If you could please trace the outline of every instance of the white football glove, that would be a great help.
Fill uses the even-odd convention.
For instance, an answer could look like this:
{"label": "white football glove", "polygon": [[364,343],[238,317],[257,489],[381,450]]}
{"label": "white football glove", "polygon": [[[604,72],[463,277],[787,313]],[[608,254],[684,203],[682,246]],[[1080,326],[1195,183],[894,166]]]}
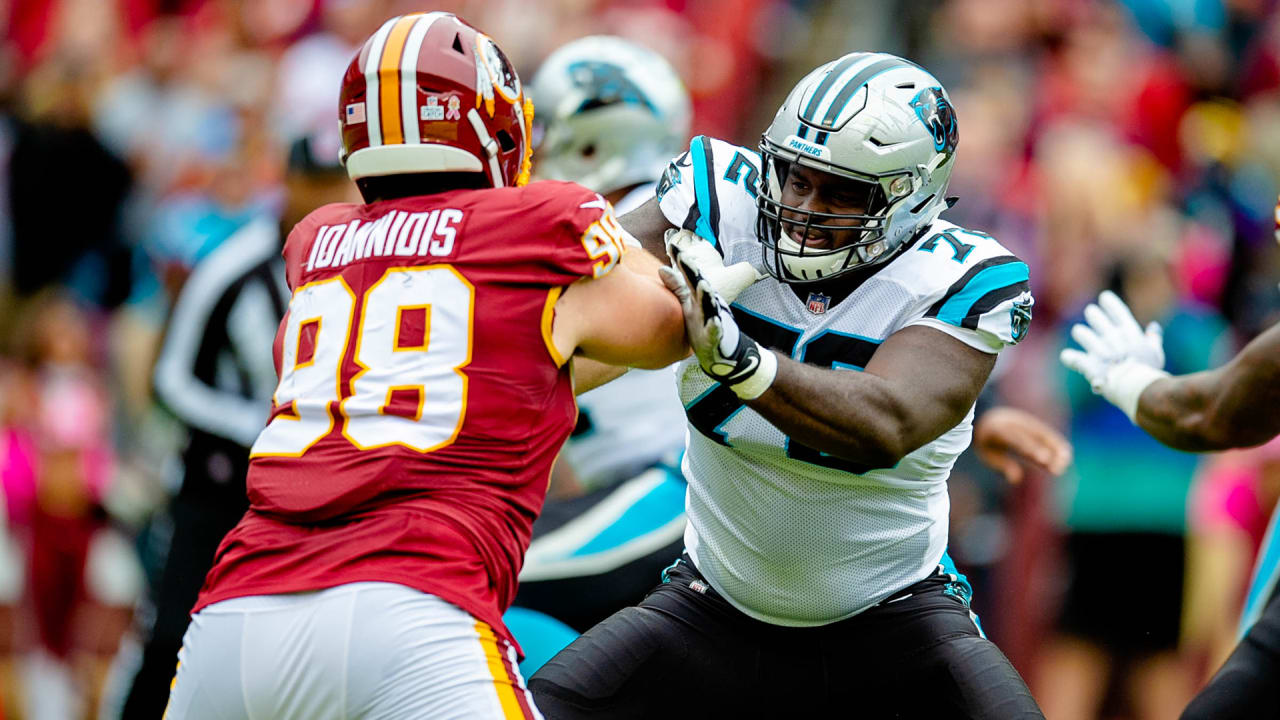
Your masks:
{"label": "white football glove", "polygon": [[665,231],[664,240],[669,256],[674,246],[686,258],[686,262],[708,281],[715,292],[722,297],[727,304],[733,303],[741,292],[767,275],[759,272],[748,262],[741,262],[726,267],[722,256],[710,242],[688,230],[672,228]]}
{"label": "white football glove", "polygon": [[755,399],[765,392],[774,380],[777,370],[777,357],[740,331],[728,305],[676,243],[668,243],[667,248],[674,267],[662,267],[659,272],[665,284],[680,299],[690,343],[702,369],[711,378],[729,387],[743,400]]}
{"label": "white football glove", "polygon": [[1065,366],[1083,375],[1090,383],[1093,390],[1125,412],[1132,421],[1135,417],[1141,394],[1151,382],[1170,375],[1162,369],[1165,359],[1162,344],[1162,329],[1158,322],[1151,322],[1144,332],[1123,300],[1111,291],[1102,291],[1096,304],[1087,305],[1084,314],[1087,324],[1075,324],[1070,333],[1084,351],[1068,348],[1061,351],[1060,360]]}

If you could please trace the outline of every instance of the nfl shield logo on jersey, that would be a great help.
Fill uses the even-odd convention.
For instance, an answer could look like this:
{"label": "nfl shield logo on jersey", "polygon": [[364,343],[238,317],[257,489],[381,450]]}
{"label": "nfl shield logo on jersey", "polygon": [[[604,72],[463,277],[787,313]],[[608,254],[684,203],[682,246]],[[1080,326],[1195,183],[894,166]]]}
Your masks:
{"label": "nfl shield logo on jersey", "polygon": [[831,300],[831,297],[821,293],[815,292],[810,292],[806,303],[808,311],[816,315],[824,314],[827,310]]}

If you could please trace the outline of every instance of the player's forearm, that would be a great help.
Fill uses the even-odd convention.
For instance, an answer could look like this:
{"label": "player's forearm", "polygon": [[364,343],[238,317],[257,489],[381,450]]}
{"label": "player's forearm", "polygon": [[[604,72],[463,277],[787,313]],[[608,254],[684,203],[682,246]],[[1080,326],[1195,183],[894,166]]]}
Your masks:
{"label": "player's forearm", "polygon": [[573,359],[574,383],[575,394],[582,394],[614,380],[626,373],[629,368],[622,366],[606,364],[589,358],[579,356]]}
{"label": "player's forearm", "polygon": [[1215,370],[1158,380],[1150,384],[1141,394],[1135,419],[1138,425],[1162,442],[1174,448],[1191,451],[1211,451],[1262,444],[1280,433],[1280,358],[1259,348],[1248,349],[1226,366]]}
{"label": "player's forearm", "polygon": [[665,264],[666,253],[663,238],[664,232],[672,226],[659,207],[656,198],[651,198],[641,206],[619,218],[619,222],[625,230],[638,240],[646,251]]}
{"label": "player's forearm", "polygon": [[1215,425],[1209,418],[1210,397],[1214,384],[1203,377],[1206,373],[1158,380],[1147,387],[1140,396],[1135,422],[1159,441],[1173,448],[1190,451],[1205,451],[1222,449],[1224,438],[1215,433]]}
{"label": "player's forearm", "polygon": [[796,362],[779,355],[777,377],[767,392],[747,404],[786,434],[822,452],[874,467],[892,467],[905,455],[937,436],[924,437],[915,423],[907,400],[891,382],[872,374],[834,371]]}
{"label": "player's forearm", "polygon": [[628,247],[622,258],[622,266],[664,288],[658,272],[665,262],[643,247]]}

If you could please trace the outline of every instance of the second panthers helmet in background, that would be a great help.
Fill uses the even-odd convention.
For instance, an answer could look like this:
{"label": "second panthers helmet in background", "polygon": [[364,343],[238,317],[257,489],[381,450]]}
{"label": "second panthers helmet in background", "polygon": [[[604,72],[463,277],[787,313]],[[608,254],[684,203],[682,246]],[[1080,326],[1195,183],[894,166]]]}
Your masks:
{"label": "second panthers helmet in background", "polygon": [[[782,281],[799,283],[819,281],[889,259],[920,228],[928,225],[947,207],[945,194],[953,165],[958,138],[956,117],[944,88],[931,74],[910,61],[885,53],[852,53],[816,68],[794,87],[761,139],[762,181],[757,201],[759,209],[758,237],[764,247],[766,269]],[[781,192],[793,163],[865,183],[868,208],[856,215],[810,212],[783,204]],[[782,230],[784,222],[822,230],[848,231],[851,219],[861,229],[855,241],[830,249],[807,248]]]}
{"label": "second panthers helmet in background", "polygon": [[537,155],[535,171],[539,178],[574,181],[605,194],[637,184],[656,180],[672,157],[679,154],[687,141],[691,120],[690,100],[683,83],[671,65],[656,52],[616,36],[590,36],[567,43],[549,56],[534,77],[529,90],[538,109],[534,132]]}

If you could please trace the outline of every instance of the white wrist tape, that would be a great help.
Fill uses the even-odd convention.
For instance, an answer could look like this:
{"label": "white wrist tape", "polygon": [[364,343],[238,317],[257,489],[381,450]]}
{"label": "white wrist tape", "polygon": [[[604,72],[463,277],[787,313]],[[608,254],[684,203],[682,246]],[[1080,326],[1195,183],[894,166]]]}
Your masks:
{"label": "white wrist tape", "polygon": [[744,380],[729,386],[741,400],[752,400],[757,398],[769,388],[775,379],[777,371],[777,357],[772,351],[761,346],[757,345],[760,358],[760,363],[755,372]]}
{"label": "white wrist tape", "polygon": [[1169,375],[1169,373],[1138,361],[1126,360],[1108,370],[1104,379],[1100,394],[1123,411],[1134,423],[1141,393],[1152,383]]}

